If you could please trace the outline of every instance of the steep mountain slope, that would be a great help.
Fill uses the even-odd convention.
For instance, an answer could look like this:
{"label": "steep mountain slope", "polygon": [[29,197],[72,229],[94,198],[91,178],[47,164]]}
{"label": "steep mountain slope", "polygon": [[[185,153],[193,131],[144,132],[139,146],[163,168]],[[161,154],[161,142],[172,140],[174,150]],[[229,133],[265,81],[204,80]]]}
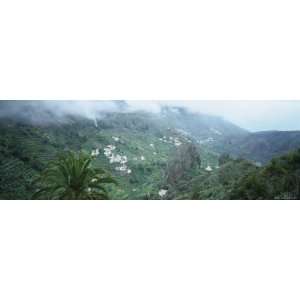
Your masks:
{"label": "steep mountain slope", "polygon": [[158,199],[160,190],[165,183],[166,170],[170,160],[180,147],[186,147],[190,144],[194,145],[194,150],[202,156],[203,167],[217,164],[217,156],[200,148],[191,137],[187,136],[175,128],[170,128],[158,122],[156,115],[139,112],[130,113],[105,113],[101,119],[95,120],[69,116],[57,122],[42,124],[31,123],[27,120],[15,118],[1,118],[0,123],[0,198],[14,199],[19,198],[30,198],[35,188],[32,183],[35,176],[45,168],[48,162],[64,150],[85,151],[94,155],[94,166],[100,166],[110,172],[119,182],[118,188],[110,188],[111,197],[117,199]]}
{"label": "steep mountain slope", "polygon": [[[69,150],[86,152],[94,156],[93,165],[103,168],[112,174],[120,184],[116,187],[109,187],[110,196],[115,199],[231,199],[239,196],[256,198],[269,196],[274,198],[279,197],[295,197],[297,190],[293,185],[294,195],[289,195],[285,189],[289,182],[297,182],[295,178],[298,170],[292,169],[292,164],[297,165],[297,155],[288,159],[288,166],[281,161],[279,165],[284,169],[286,173],[280,173],[284,178],[288,178],[281,187],[282,193],[278,189],[265,185],[269,192],[265,195],[259,182],[264,182],[265,174],[270,175],[265,167],[259,167],[250,161],[266,164],[273,158],[300,147],[300,132],[281,132],[275,131],[251,133],[218,117],[195,113],[179,107],[163,107],[160,113],[129,110],[127,104],[121,101],[115,104],[113,109],[101,110],[94,112],[81,113],[77,108],[67,108],[73,103],[65,103],[66,111],[53,110],[56,104],[47,105],[28,102],[16,104],[9,102],[0,103],[0,199],[30,199],[35,189],[34,180],[47,166],[48,162],[64,151]],[[228,153],[234,158],[244,158],[250,160],[236,159],[220,155],[224,153]],[[289,174],[294,174],[290,179]],[[276,183],[280,183],[278,177]],[[16,106],[21,105],[17,110]]]}
{"label": "steep mountain slope", "polygon": [[191,180],[188,191],[185,195],[186,199],[209,199],[213,200],[218,199],[231,199],[232,197],[231,193],[236,189],[236,183],[242,178],[243,178],[249,174],[258,171],[260,168],[245,160],[239,159],[240,160],[235,160],[228,158],[225,162],[220,163],[219,167],[209,172],[201,172]]}
{"label": "steep mountain slope", "polygon": [[300,149],[273,159],[263,167],[259,167],[248,161],[241,159],[232,159],[228,157],[225,160],[219,159],[220,164],[218,168],[208,172],[202,170],[186,184],[180,194],[179,198],[184,199],[251,199],[255,200],[258,199],[300,199]]}
{"label": "steep mountain slope", "polygon": [[170,126],[179,128],[184,131],[196,138],[200,143],[207,144],[211,143],[215,141],[219,141],[229,136],[242,136],[247,135],[248,131],[241,128],[232,123],[227,121],[220,117],[198,113],[194,113],[184,108],[180,107],[162,107],[161,113],[162,119]]}
{"label": "steep mountain slope", "polygon": [[300,147],[300,131],[268,131],[251,133],[219,117],[190,112],[183,108],[173,107],[163,107],[162,112],[163,120],[170,126],[175,127],[192,136],[204,148],[208,151],[218,154],[228,153],[236,158],[244,158],[258,163],[265,164],[273,158],[287,153]]}
{"label": "steep mountain slope", "polygon": [[233,199],[300,199],[300,149],[290,152],[287,154],[273,159],[264,167],[258,169],[243,176],[236,181],[233,189],[230,193],[230,198]]}
{"label": "steep mountain slope", "polygon": [[250,133],[246,135],[242,136],[235,136],[229,137],[221,143],[215,146],[215,150],[220,153],[228,153],[235,157],[241,157],[264,164],[271,160],[273,158],[287,153],[300,147],[300,131],[266,131],[262,132]]}

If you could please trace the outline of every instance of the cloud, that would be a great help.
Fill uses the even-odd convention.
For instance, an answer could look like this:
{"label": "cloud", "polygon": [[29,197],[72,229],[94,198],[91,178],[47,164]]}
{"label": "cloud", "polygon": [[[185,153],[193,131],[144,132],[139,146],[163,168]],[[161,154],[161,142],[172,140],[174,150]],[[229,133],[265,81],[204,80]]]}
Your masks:
{"label": "cloud", "polygon": [[116,111],[121,112],[146,111],[154,113],[159,113],[162,105],[177,106],[184,107],[193,112],[201,113],[220,116],[229,121],[239,126],[252,131],[271,130],[300,130],[300,122],[298,121],[300,113],[300,101],[1,101],[0,106],[0,117],[20,118],[39,123],[51,122],[56,121],[58,116],[62,121],[69,116],[79,116],[91,119],[100,118],[104,113]]}
{"label": "cloud", "polygon": [[165,104],[182,106],[186,107],[192,111],[201,113],[221,116],[225,119],[241,127],[252,131],[275,130],[300,130],[300,124],[299,120],[300,112],[300,101],[290,101],[286,100],[278,101],[246,101],[242,100],[240,101],[163,101]]}
{"label": "cloud", "polygon": [[108,112],[117,111],[121,109],[121,102],[113,101],[43,101],[0,101],[0,118],[17,118],[35,123],[48,123],[60,121],[62,122],[67,121],[69,116],[74,116],[92,119],[99,118],[101,114]]}

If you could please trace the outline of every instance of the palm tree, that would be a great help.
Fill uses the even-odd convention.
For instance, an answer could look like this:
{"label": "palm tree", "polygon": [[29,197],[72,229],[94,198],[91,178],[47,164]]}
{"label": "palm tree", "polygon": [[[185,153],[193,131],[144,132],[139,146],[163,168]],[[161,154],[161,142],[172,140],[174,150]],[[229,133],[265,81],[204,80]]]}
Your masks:
{"label": "palm tree", "polygon": [[104,184],[117,184],[117,182],[108,174],[103,170],[99,168],[94,168],[91,166],[92,158],[88,155],[81,152],[77,154],[73,152],[68,152],[60,156],[59,156],[57,160],[50,162],[46,169],[36,181],[41,186],[32,197],[36,199],[40,198],[53,199],[88,199],[92,200],[99,199],[109,199],[109,196]]}

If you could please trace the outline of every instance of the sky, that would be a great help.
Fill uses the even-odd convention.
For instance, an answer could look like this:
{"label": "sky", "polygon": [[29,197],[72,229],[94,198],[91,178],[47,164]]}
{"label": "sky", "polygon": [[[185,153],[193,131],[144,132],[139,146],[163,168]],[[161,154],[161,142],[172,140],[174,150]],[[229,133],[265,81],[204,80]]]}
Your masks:
{"label": "sky", "polygon": [[225,119],[234,123],[239,126],[252,131],[275,130],[300,130],[300,101],[291,101],[287,100],[275,101],[246,101],[243,100],[239,101],[165,101],[174,105],[182,105],[194,111],[222,116]]}
{"label": "sky", "polygon": [[[162,105],[179,106],[184,107],[193,112],[197,112],[207,114],[219,116],[237,125],[250,131],[279,130],[300,130],[300,123],[299,119],[300,113],[300,101],[242,101],[185,101],[126,101],[129,106],[129,111],[144,110],[159,113]],[[45,115],[40,112],[46,109],[50,110],[58,116],[63,116],[67,114],[80,115],[93,119],[96,117],[99,112],[108,111],[123,110],[117,105],[119,101],[41,101],[26,102],[28,101],[7,101],[8,105],[0,107],[0,116],[17,115],[21,115],[25,113],[24,105],[30,105],[30,109],[31,113],[30,118],[38,119],[43,122],[45,121]]]}

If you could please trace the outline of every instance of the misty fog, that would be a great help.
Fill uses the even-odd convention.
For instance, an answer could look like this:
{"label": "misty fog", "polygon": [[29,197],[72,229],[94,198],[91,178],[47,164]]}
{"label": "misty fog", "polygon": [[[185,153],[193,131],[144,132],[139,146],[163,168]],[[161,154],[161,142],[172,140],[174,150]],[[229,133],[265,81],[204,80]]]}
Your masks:
{"label": "misty fog", "polygon": [[200,101],[103,101],[41,101],[0,101],[0,118],[23,118],[40,123],[53,121],[51,117],[59,117],[62,119],[66,116],[80,116],[92,119],[101,118],[101,113],[112,112],[120,112],[145,111],[155,113],[159,113],[162,106],[176,106],[183,107],[191,112],[207,114],[219,116],[241,127],[251,131],[274,130],[300,130],[300,123],[298,120],[300,113],[300,101]]}

